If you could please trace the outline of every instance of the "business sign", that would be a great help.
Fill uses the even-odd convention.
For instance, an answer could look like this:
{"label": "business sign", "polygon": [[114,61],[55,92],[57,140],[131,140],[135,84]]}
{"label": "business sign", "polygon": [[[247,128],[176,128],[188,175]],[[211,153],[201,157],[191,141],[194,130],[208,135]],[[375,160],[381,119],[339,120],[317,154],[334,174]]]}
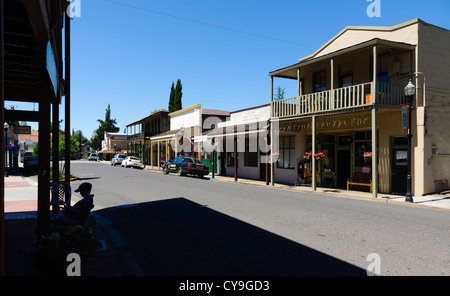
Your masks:
{"label": "business sign", "polygon": [[49,40],[47,44],[46,55],[46,68],[52,83],[53,89],[56,97],[57,94],[58,76],[57,72],[56,63],[52,47],[50,42]]}
{"label": "business sign", "polygon": [[7,139],[6,144],[7,142],[7,148],[10,149],[14,149],[15,147],[15,143],[14,134],[12,133],[7,133]]}
{"label": "business sign", "polygon": [[408,128],[408,115],[407,117],[408,111],[408,106],[406,105],[402,105],[402,124],[403,134],[407,134]]}
{"label": "business sign", "polygon": [[31,126],[13,126],[13,132],[16,134],[31,134]]}

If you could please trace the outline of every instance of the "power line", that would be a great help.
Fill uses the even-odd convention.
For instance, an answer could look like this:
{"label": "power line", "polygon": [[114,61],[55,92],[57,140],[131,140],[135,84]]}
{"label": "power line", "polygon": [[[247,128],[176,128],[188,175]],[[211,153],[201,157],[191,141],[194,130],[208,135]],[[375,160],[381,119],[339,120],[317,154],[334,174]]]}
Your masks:
{"label": "power line", "polygon": [[103,0],[103,1],[139,10],[156,14],[185,21],[189,22],[203,25],[234,32],[244,34],[250,35],[256,37],[267,39],[280,42],[287,43],[294,45],[312,48],[317,48],[314,46],[304,44],[286,40],[281,39],[265,35],[250,32],[246,31],[209,23],[206,22],[178,16],[150,9],[124,3],[116,1],[110,0]]}

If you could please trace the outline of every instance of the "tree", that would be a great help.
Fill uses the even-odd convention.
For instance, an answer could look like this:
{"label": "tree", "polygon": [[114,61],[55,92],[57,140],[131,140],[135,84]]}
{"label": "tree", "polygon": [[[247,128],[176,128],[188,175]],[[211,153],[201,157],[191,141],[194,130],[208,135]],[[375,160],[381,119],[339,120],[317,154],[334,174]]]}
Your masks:
{"label": "tree", "polygon": [[284,99],[284,97],[285,89],[280,87],[279,85],[277,88],[277,93],[273,95],[273,100],[280,100]]}
{"label": "tree", "polygon": [[181,80],[179,79],[178,78],[177,83],[175,88],[174,97],[174,107],[175,111],[183,109],[182,108],[182,89]]}
{"label": "tree", "polygon": [[169,112],[173,112],[177,110],[174,109],[174,95],[175,91],[174,86],[174,82],[172,82],[172,84],[169,97],[169,101],[168,108]]}
{"label": "tree", "polygon": [[181,100],[182,94],[182,88],[181,81],[179,78],[177,81],[176,87],[174,87],[174,82],[172,82],[172,84],[169,99],[169,112],[174,112],[178,110],[182,109],[182,104]]}
{"label": "tree", "polygon": [[109,103],[105,114],[105,118],[104,120],[98,119],[99,125],[98,129],[94,130],[94,134],[91,139],[91,147],[95,149],[96,150],[100,150],[101,148],[101,143],[104,137],[104,133],[107,132],[118,132],[120,128],[116,126],[116,119],[111,119],[111,111]]}

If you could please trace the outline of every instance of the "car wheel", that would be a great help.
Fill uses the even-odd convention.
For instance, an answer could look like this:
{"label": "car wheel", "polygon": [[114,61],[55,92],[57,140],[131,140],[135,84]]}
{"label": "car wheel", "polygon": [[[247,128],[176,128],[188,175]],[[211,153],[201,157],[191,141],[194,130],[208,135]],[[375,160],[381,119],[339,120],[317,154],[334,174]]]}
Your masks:
{"label": "car wheel", "polygon": [[167,175],[169,173],[168,168],[167,166],[163,168],[163,174]]}
{"label": "car wheel", "polygon": [[180,166],[177,170],[177,174],[178,176],[182,176],[183,175],[182,170],[182,169]]}

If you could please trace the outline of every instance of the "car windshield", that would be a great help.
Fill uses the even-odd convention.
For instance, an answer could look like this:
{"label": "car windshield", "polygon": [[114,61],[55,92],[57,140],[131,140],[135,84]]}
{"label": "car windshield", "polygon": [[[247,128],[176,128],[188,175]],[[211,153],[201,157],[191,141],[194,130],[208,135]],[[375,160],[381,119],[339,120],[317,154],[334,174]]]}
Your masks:
{"label": "car windshield", "polygon": [[139,161],[139,158],[135,157],[130,157],[131,160]]}

